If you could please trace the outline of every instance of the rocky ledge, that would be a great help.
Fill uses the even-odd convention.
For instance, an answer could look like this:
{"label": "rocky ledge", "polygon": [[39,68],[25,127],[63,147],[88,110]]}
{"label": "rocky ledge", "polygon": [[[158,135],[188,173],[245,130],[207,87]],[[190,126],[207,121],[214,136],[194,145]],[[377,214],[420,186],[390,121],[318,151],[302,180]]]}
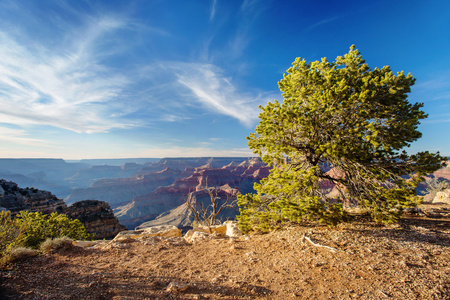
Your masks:
{"label": "rocky ledge", "polygon": [[121,231],[126,230],[125,226],[121,225],[115,216],[109,204],[103,201],[91,200],[78,201],[68,208],[63,199],[58,198],[50,192],[40,190],[33,188],[20,188],[16,183],[0,179],[0,210],[10,210],[13,217],[21,211],[40,212],[46,214],[50,214],[54,212],[66,214],[71,218],[80,220],[86,228],[89,233],[95,233],[97,239],[112,239]]}
{"label": "rocky ledge", "polygon": [[34,212],[41,212],[47,214],[54,212],[60,212],[66,208],[67,206],[63,200],[58,198],[50,192],[40,190],[33,188],[19,188],[17,184],[13,182],[0,179],[0,207],[10,211],[13,216],[24,210]]}
{"label": "rocky ledge", "polygon": [[97,239],[107,239],[114,238],[118,233],[127,229],[125,226],[121,225],[115,216],[109,204],[103,201],[93,200],[83,200],[75,203],[69,207],[67,207],[63,212],[71,218],[80,220],[84,225],[89,233],[95,233]]}

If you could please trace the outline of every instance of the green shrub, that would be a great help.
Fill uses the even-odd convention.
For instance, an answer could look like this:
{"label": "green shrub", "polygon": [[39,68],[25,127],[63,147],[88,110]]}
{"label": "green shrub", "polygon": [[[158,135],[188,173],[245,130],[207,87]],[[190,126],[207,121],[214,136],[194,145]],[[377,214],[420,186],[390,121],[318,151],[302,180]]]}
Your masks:
{"label": "green shrub", "polygon": [[66,215],[57,213],[55,212],[49,215],[45,215],[39,212],[30,213],[30,212],[23,211],[17,215],[17,221],[20,227],[22,228],[24,237],[24,246],[37,249],[41,243],[45,241],[48,238],[56,238],[66,236],[73,239],[84,240],[93,239],[94,235],[87,233],[83,224],[78,220],[69,219]]}
{"label": "green shrub", "polygon": [[31,249],[25,250],[23,247],[38,249],[41,243],[49,239],[52,241],[42,246],[42,250],[48,251],[62,247],[66,247],[68,243],[72,243],[70,239],[85,240],[93,239],[94,235],[87,233],[85,228],[79,220],[75,220],[69,219],[66,215],[54,213],[50,215],[45,215],[39,212],[30,213],[32,212],[23,211],[12,219],[10,211],[2,211],[0,214],[0,266],[23,257],[27,257],[36,251]]}
{"label": "green shrub", "polygon": [[13,249],[22,245],[24,236],[23,231],[17,221],[17,220],[11,218],[11,214],[10,211],[1,211],[0,214],[0,258],[6,255]]}

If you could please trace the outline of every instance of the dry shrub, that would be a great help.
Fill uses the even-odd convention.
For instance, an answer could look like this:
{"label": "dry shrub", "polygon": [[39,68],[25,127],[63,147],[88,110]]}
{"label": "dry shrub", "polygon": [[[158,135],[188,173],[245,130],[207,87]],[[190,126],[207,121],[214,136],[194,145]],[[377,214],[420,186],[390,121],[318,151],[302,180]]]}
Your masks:
{"label": "dry shrub", "polygon": [[38,251],[33,249],[21,247],[17,247],[19,248],[15,248],[10,251],[0,259],[0,266],[4,266],[10,263],[22,260],[38,255]]}
{"label": "dry shrub", "polygon": [[64,250],[69,249],[73,247],[73,241],[71,238],[64,236],[65,237],[61,237],[53,239],[49,238],[44,241],[40,246],[40,250],[44,253],[53,252],[51,251],[60,250]]}

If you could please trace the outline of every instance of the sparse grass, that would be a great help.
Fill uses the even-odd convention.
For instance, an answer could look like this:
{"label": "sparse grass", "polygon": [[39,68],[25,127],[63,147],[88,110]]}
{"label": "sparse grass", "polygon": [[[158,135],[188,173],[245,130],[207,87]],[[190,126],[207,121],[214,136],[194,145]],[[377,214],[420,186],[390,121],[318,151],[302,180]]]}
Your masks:
{"label": "sparse grass", "polygon": [[38,251],[33,249],[21,247],[19,247],[13,249],[3,256],[0,260],[0,267],[2,267],[10,263],[29,258],[38,255]]}
{"label": "sparse grass", "polygon": [[44,241],[40,246],[40,250],[44,253],[53,252],[51,251],[59,250],[63,250],[71,248],[73,245],[73,241],[71,238],[64,236],[65,237],[61,237],[53,239],[49,238]]}

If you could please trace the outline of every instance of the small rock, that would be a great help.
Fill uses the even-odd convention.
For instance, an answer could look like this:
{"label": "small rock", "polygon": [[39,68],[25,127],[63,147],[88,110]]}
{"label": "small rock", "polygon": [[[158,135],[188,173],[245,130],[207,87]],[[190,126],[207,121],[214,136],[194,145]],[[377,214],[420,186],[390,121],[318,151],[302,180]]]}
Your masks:
{"label": "small rock", "polygon": [[449,203],[450,205],[450,189],[447,189],[440,192],[437,192],[435,197],[432,202],[433,203]]}
{"label": "small rock", "polygon": [[184,237],[185,240],[190,243],[201,240],[203,240],[211,236],[211,234],[199,231],[189,230]]}
{"label": "small rock", "polygon": [[171,292],[175,292],[177,293],[186,291],[189,287],[189,285],[184,283],[173,281],[175,282],[171,282],[166,289],[166,291]]}
{"label": "small rock", "polygon": [[242,233],[238,226],[238,222],[234,221],[227,221],[223,224],[226,226],[226,236],[230,237],[234,237],[241,236],[242,234]]}

